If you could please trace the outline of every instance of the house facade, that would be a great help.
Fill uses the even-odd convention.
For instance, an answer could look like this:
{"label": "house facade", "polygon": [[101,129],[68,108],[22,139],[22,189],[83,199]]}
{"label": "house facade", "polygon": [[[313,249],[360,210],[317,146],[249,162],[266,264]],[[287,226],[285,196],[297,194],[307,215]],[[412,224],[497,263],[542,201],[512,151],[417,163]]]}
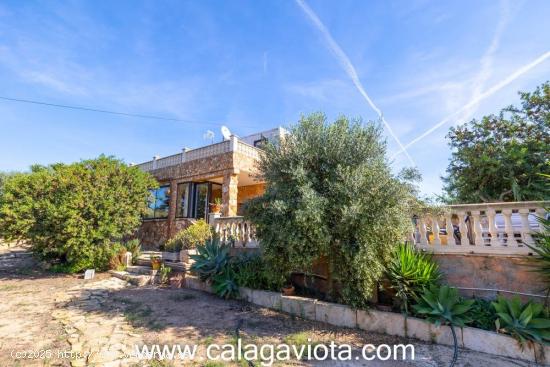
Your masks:
{"label": "house facade", "polygon": [[[263,193],[265,185],[257,176],[256,164],[261,154],[261,146],[268,141],[277,143],[286,132],[282,127],[239,138],[234,135],[221,142],[194,149],[183,149],[180,153],[161,158],[157,157],[150,161],[139,164],[139,168],[153,175],[159,183],[159,189],[152,190],[153,198],[149,204],[149,209],[138,232],[138,236],[144,246],[153,247],[160,245],[180,230],[185,228],[198,219],[205,219],[214,225],[215,220],[218,226],[224,223],[242,236],[251,236],[242,216],[242,207],[246,201]],[[213,214],[214,203],[221,203],[221,213]]]}

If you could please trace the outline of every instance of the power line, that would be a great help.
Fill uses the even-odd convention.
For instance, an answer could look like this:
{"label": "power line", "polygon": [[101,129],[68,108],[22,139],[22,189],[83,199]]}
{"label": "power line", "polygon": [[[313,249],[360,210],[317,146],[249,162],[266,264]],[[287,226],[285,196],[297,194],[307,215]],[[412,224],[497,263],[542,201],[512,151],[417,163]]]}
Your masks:
{"label": "power line", "polygon": [[[204,125],[219,126],[223,123],[219,123],[182,119],[140,114],[131,113],[107,110],[87,107],[79,106],[75,106],[63,104],[58,104],[39,101],[33,100],[13,98],[8,97],[0,96],[0,99],[9,101],[33,104],[46,106],[53,107],[62,108],[92,112],[102,113],[147,119],[162,120],[167,121],[182,122],[192,124]],[[252,128],[252,126],[240,126],[245,127]]]}

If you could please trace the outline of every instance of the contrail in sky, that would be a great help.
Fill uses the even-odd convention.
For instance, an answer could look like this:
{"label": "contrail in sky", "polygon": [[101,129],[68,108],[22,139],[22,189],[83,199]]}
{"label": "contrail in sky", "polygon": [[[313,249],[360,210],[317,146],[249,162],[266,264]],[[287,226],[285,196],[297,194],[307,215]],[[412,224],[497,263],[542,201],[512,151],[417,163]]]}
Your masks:
{"label": "contrail in sky", "polygon": [[394,158],[403,151],[423,139],[458,115],[471,108],[483,100],[491,96],[514,81],[521,76],[545,61],[550,57],[550,51],[547,51],[532,62],[523,66],[506,78],[493,86],[465,105],[442,120],[419,136],[406,144],[402,150],[396,153],[392,158]]}
{"label": "contrail in sky", "polygon": [[[510,13],[509,4],[507,0],[502,0],[500,4],[500,9],[501,15],[497,24],[493,38],[488,48],[483,55],[480,61],[481,67],[474,80],[474,89],[470,100],[474,100],[480,96],[485,86],[485,84],[489,79],[493,71],[493,62],[494,56],[499,46],[501,37],[505,29],[508,22]],[[460,116],[457,120],[458,123],[468,120],[475,112],[478,106],[478,103],[464,112],[463,116]]]}
{"label": "contrail in sky", "polygon": [[324,25],[313,10],[302,0],[296,0],[297,3],[302,9],[322,35],[329,49],[339,62],[341,66],[350,78],[359,92],[364,98],[370,106],[378,115],[380,119],[390,134],[397,143],[401,149],[395,156],[403,151],[412,165],[416,166],[415,162],[409,154],[384,117],[382,112],[374,103],[366,92],[359,78],[355,68],[349,58],[333,38],[328,29]]}

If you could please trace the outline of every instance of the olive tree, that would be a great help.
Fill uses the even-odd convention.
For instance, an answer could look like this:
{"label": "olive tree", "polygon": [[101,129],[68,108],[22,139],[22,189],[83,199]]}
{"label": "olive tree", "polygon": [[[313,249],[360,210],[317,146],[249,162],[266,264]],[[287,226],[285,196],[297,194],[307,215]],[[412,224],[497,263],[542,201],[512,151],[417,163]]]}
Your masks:
{"label": "olive tree", "polygon": [[96,159],[70,164],[54,164],[50,166],[32,166],[31,172],[11,175],[4,183],[3,193],[0,199],[0,236],[8,240],[25,240],[29,242],[34,252],[43,258],[59,262],[63,270],[78,271],[90,267],[105,269],[113,252],[113,244],[134,232],[147,208],[147,201],[150,195],[148,189],[157,185],[156,181],[149,175],[114,158],[102,156]]}
{"label": "olive tree", "polygon": [[402,181],[392,174],[385,155],[386,145],[379,126],[373,123],[350,122],[347,118],[341,117],[331,124],[327,122],[325,115],[318,113],[301,119],[277,145],[267,145],[259,163],[260,174],[267,184],[264,195],[250,201],[246,209],[248,217],[256,226],[265,260],[272,278],[282,283],[291,271],[307,271],[317,259],[326,258],[329,266],[329,282],[331,289],[331,296],[354,306],[364,306],[381,276],[395,246],[404,239],[404,235],[410,223],[409,207],[412,202],[411,185]]}

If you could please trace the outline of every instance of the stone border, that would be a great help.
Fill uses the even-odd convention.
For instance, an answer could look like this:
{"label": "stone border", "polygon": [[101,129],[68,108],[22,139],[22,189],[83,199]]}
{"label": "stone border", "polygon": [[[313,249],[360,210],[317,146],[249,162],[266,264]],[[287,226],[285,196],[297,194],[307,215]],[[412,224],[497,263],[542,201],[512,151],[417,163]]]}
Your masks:
{"label": "stone border", "polygon": [[[436,326],[421,319],[410,317],[406,318],[401,314],[376,310],[357,310],[345,305],[325,302],[314,299],[295,296],[283,296],[281,293],[240,287],[239,291],[241,299],[256,305],[283,312],[309,320],[324,322],[338,327],[357,328],[363,330],[397,336],[414,338],[422,341],[452,346],[453,342],[450,326]],[[460,347],[475,351],[550,365],[550,346],[538,347],[536,351],[526,348],[522,351],[516,340],[506,335],[471,327],[456,328],[458,342]],[[186,275],[185,284],[187,288],[213,293],[211,287],[194,276]]]}

